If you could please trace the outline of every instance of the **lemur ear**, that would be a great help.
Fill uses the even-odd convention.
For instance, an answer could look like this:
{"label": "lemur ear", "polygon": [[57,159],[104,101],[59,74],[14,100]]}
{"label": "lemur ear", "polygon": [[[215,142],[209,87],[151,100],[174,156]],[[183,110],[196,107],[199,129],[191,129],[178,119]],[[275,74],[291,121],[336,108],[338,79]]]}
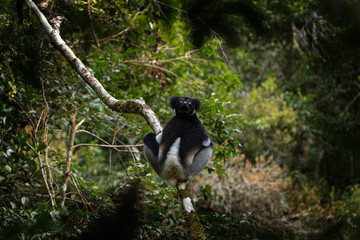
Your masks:
{"label": "lemur ear", "polygon": [[172,96],[170,99],[170,105],[172,109],[175,109],[175,107],[177,100],[181,97],[176,96]]}
{"label": "lemur ear", "polygon": [[195,105],[195,110],[198,111],[200,110],[201,106],[201,100],[199,99],[193,99],[193,101]]}

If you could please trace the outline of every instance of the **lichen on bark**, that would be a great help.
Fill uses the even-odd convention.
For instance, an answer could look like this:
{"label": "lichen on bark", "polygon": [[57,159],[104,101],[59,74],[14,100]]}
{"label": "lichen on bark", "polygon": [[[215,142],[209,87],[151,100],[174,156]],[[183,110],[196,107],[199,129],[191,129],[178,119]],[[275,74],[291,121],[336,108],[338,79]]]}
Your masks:
{"label": "lichen on bark", "polygon": [[122,100],[118,100],[112,107],[112,109],[118,112],[123,113],[130,113],[143,115],[141,113],[142,108],[143,108],[141,104],[135,101],[130,100],[126,101]]}
{"label": "lichen on bark", "polygon": [[[193,240],[204,240],[206,239],[203,231],[203,227],[197,214],[195,210],[194,204],[192,200],[192,198],[190,184],[187,182],[178,182],[177,184],[177,188],[180,199],[182,203],[182,212],[185,218],[188,231],[188,239]],[[191,199],[192,208],[187,209],[191,209],[189,213],[185,207],[184,200],[188,198],[189,198]]]}

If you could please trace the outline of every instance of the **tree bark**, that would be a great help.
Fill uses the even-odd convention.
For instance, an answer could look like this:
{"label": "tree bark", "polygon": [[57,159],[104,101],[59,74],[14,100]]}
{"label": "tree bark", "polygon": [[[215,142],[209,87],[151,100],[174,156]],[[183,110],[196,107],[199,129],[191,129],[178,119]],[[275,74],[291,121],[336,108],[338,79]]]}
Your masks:
{"label": "tree bark", "polygon": [[203,227],[198,216],[194,207],[194,204],[192,198],[190,184],[187,182],[178,182],[176,186],[178,191],[182,206],[182,212],[185,218],[188,232],[188,239],[195,240],[206,240],[205,236],[203,232]]}
{"label": "tree bark", "polygon": [[[59,32],[60,22],[55,22],[56,30],[51,26],[43,14],[32,0],[25,0],[27,4],[36,16],[48,34],[53,44],[63,55],[72,67],[80,76],[95,92],[102,101],[111,109],[120,113],[129,113],[141,115],[146,120],[148,124],[153,130],[155,134],[159,134],[162,130],[162,129],[159,119],[149,106],[148,107],[142,98],[130,100],[118,100],[111,96],[102,85],[95,77],[85,66],[80,59],[78,59],[74,53],[61,37]],[[189,239],[195,240],[202,239],[206,239],[198,216],[195,210],[190,189],[190,185],[186,182],[178,182],[177,187],[182,205],[183,213],[185,217],[189,234]]]}

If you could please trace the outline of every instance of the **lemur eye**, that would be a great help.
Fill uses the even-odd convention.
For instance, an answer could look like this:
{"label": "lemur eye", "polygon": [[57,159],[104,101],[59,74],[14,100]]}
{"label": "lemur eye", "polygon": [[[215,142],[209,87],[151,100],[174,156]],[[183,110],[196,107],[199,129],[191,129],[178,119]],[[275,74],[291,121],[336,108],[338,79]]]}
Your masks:
{"label": "lemur eye", "polygon": [[192,103],[192,102],[188,102],[190,106]]}
{"label": "lemur eye", "polygon": [[181,101],[180,99],[180,103],[183,103],[182,99]]}

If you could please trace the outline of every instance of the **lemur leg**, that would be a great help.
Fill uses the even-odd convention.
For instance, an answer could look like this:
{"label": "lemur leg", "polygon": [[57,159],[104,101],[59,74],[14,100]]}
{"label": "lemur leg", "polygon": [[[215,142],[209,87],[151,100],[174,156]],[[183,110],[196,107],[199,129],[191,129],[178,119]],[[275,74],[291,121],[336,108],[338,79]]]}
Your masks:
{"label": "lemur leg", "polygon": [[144,138],[144,151],[145,155],[151,166],[159,175],[161,172],[161,165],[158,158],[159,150],[159,143],[161,140],[161,133],[157,136],[153,133],[148,133]]}
{"label": "lemur leg", "polygon": [[189,168],[188,173],[190,178],[192,178],[198,174],[205,166],[210,159],[212,155],[213,151],[213,146],[211,145],[212,146],[205,147],[200,150],[194,157],[193,161]]}

